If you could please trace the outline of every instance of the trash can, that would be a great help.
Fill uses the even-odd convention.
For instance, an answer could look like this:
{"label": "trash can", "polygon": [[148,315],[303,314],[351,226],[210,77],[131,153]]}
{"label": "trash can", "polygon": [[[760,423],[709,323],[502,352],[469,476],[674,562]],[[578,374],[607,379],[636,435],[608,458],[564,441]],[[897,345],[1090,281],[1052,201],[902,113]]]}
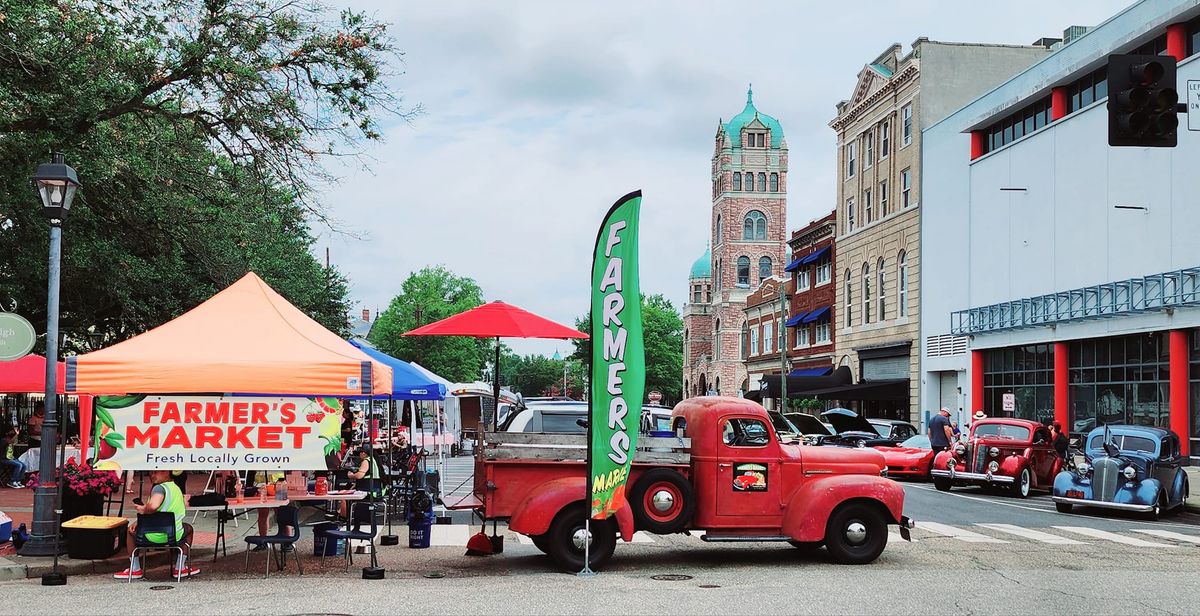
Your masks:
{"label": "trash can", "polygon": [[330,522],[313,525],[314,541],[314,556],[332,556],[343,555],[343,541],[339,538],[329,538],[326,532],[338,529],[338,525]]}
{"label": "trash can", "polygon": [[434,518],[432,509],[433,505],[432,500],[426,492],[418,490],[410,500],[407,516],[407,520],[409,528],[409,547],[421,549],[430,547],[431,529]]}

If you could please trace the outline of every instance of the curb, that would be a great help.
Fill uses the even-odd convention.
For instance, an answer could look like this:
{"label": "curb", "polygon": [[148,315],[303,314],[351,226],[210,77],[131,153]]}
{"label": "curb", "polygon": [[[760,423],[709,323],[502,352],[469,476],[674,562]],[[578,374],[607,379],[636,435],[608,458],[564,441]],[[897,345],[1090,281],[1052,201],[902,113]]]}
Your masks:
{"label": "curb", "polygon": [[19,564],[5,558],[0,558],[0,581],[6,581],[23,579],[27,579],[27,566],[23,564]]}

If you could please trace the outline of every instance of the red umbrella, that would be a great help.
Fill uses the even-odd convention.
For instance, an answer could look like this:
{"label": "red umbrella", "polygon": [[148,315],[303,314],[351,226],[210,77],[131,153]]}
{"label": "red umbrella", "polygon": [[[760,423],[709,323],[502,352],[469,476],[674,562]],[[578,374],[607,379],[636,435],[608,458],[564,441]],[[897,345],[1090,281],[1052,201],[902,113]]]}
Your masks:
{"label": "red umbrella", "polygon": [[573,328],[565,326],[522,309],[499,301],[494,301],[453,316],[423,326],[402,335],[407,336],[458,336],[496,339],[496,373],[493,378],[497,420],[499,409],[499,384],[500,338],[585,339],[589,336]]}

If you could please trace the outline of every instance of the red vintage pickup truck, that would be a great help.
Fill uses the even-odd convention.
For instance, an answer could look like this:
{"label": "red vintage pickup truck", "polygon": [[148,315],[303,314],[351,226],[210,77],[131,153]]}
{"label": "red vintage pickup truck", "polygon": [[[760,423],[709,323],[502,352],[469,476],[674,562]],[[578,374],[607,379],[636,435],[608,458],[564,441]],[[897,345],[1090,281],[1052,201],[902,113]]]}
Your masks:
{"label": "red vintage pickup truck", "polygon": [[[802,550],[824,546],[836,562],[857,564],[873,562],[887,546],[889,524],[899,524],[901,536],[907,540],[912,521],[903,514],[904,491],[885,476],[883,455],[873,450],[801,445],[780,440],[766,411],[759,404],[739,398],[701,397],[682,401],[672,412],[671,425],[679,436],[670,438],[640,437],[623,505],[612,519],[591,521],[590,567],[600,567],[612,556],[618,535],[627,542],[637,530],[666,534],[703,529],[702,539],[711,542],[788,542]],[[486,520],[507,520],[510,530],[526,535],[564,571],[579,571],[583,566],[586,516],[585,441],[583,436],[512,433],[488,433],[476,453],[474,497],[454,508],[474,508]]]}

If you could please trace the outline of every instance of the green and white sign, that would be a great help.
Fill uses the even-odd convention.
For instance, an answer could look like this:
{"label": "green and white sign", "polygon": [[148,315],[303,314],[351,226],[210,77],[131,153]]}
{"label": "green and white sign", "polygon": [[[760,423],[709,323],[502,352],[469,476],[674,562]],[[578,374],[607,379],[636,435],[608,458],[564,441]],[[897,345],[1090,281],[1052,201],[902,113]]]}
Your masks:
{"label": "green and white sign", "polygon": [[638,232],[641,192],[635,191],[619,199],[608,212],[600,228],[594,253],[592,277],[591,326],[592,357],[589,462],[590,513],[592,518],[606,519],[621,506],[636,446],[645,381],[645,364],[639,276],[639,253]]}
{"label": "green and white sign", "polygon": [[31,351],[35,343],[37,335],[35,330],[28,320],[14,313],[0,312],[0,361],[12,361],[25,356]]}

